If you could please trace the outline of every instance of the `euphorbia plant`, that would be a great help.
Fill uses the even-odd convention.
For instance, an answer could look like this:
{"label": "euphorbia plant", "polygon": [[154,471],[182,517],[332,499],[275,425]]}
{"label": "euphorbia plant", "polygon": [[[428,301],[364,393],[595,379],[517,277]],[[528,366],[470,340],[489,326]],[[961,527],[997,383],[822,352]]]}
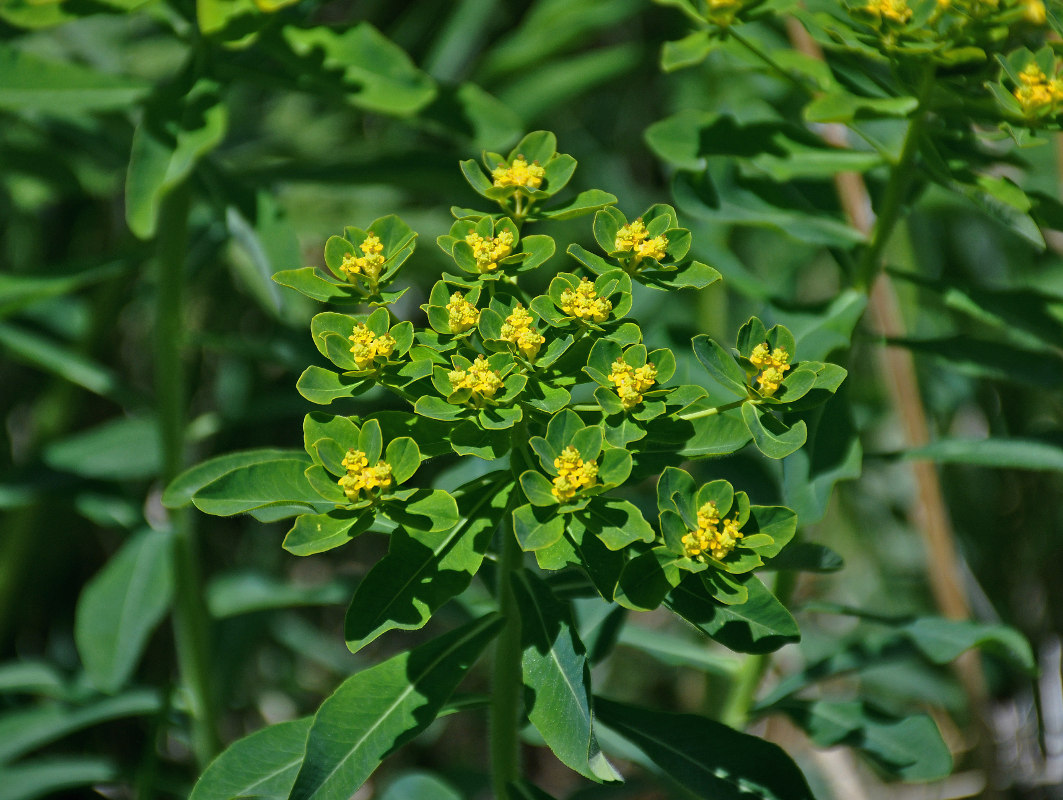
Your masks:
{"label": "euphorbia plant", "polygon": [[[554,135],[540,131],[526,136],[508,156],[484,154],[485,173],[471,160],[461,166],[472,187],[497,206],[486,210],[452,209],[458,221],[437,242],[459,270],[435,283],[416,323],[392,319],[398,266],[413,252],[415,234],[393,216],[329,240],[324,257],[332,275],[310,268],[279,274],[277,281],[345,310],[318,314],[310,325],[317,349],[332,366],[309,366],[297,383],[304,398],[324,407],[381,386],[405,403],[405,409],[307,414],[304,424],[305,452],[256,452],[209,461],[178,478],[172,491],[209,513],[295,518],[283,546],[296,556],[325,552],[367,532],[391,537],[389,554],[373,566],[357,588],[346,614],[346,644],[354,653],[390,629],[420,629],[443,604],[465,592],[482,573],[495,607],[466,603],[469,623],[349,677],[312,718],[274,726],[236,743],[201,777],[193,796],[350,797],[389,752],[435,720],[469,668],[493,645],[490,768],[495,797],[542,797],[522,776],[518,735],[526,719],[562,763],[594,782],[621,781],[621,772],[600,750],[595,731],[600,721],[637,745],[651,763],[700,796],[732,796],[738,786],[771,797],[811,797],[801,773],[781,750],[709,719],[595,699],[573,598],[593,596],[614,616],[664,607],[734,651],[761,655],[800,638],[794,619],[757,570],[817,568],[817,558],[779,558],[798,528],[791,509],[754,503],[759,487],[696,479],[679,465],[690,459],[733,452],[751,443],[773,460],[794,452],[805,440],[805,424],[791,416],[828,400],[847,374],[837,365],[799,360],[791,331],[753,318],[739,330],[736,349],[699,334],[691,344],[703,368],[693,383],[675,384],[676,353],[646,342],[637,320],[629,318],[634,291],[704,287],[720,278],[715,269],[690,258],[690,236],[669,206],[656,205],[630,221],[605,192],[588,191],[565,203],[552,200],[572,175],[575,159],[557,154]],[[600,255],[573,244],[565,249],[574,260],[552,278],[545,294],[533,295],[522,286],[521,274],[544,265],[557,246],[546,234],[524,235],[526,225],[591,213]],[[428,459],[450,453],[468,460],[473,478],[452,491],[432,487]],[[753,695],[740,679],[733,688],[748,713]],[[603,658],[616,638],[596,637],[594,658]]]}

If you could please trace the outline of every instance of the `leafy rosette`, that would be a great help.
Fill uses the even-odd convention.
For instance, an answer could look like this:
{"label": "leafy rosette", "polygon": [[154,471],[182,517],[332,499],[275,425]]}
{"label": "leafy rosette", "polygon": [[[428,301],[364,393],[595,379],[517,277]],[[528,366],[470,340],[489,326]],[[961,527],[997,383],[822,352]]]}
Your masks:
{"label": "leafy rosette", "polygon": [[346,226],[343,236],[332,236],[326,242],[324,256],[329,273],[310,267],[279,272],[273,277],[276,282],[294,289],[315,300],[343,305],[366,303],[377,305],[391,304],[408,290],[385,291],[399,269],[414,251],[417,234],[395,215],[388,215],[374,221],[367,230]]}
{"label": "leafy rosette", "polygon": [[522,238],[516,225],[509,217],[494,218],[486,216],[478,220],[464,219],[456,221],[448,234],[437,238],[438,245],[453,258],[459,269],[478,280],[495,280],[511,275],[536,269],[548,260],[555,252],[555,243],[551,237],[543,235],[533,235]]}
{"label": "leafy rosette", "polygon": [[409,530],[444,531],[457,523],[459,516],[455,500],[445,491],[401,487],[416,473],[421,461],[420,451],[414,439],[402,436],[392,439],[385,448],[380,423],[372,418],[360,426],[350,418],[339,416],[324,420],[309,415],[304,422],[304,444],[314,463],[305,470],[306,478],[313,490],[336,507],[325,513],[300,516],[285,538],[284,548],[297,555],[311,555],[342,545],[369,528],[378,511]]}
{"label": "leafy rosette", "polygon": [[592,532],[610,551],[617,551],[637,541],[651,542],[655,535],[636,507],[627,501],[600,496],[626,481],[632,469],[632,458],[626,450],[615,448],[603,449],[603,432],[599,426],[587,426],[574,411],[565,408],[549,420],[545,437],[531,437],[530,444],[539,459],[541,469],[527,469],[519,477],[521,487],[529,502],[513,511],[514,530],[521,547],[528,552],[554,548],[561,541],[567,528]]}
{"label": "leafy rosette", "polygon": [[604,413],[603,425],[607,441],[619,448],[646,436],[646,423],[663,415],[669,410],[678,411],[705,396],[704,390],[696,386],[662,387],[675,373],[675,357],[669,349],[648,350],[644,344],[636,343],[625,347],[613,338],[603,338],[596,341],[589,353],[587,366],[583,369],[598,386],[593,395]]}
{"label": "leafy rosette", "polygon": [[588,329],[601,330],[613,327],[615,322],[623,318],[630,309],[632,301],[630,276],[621,270],[614,270],[598,276],[594,281],[568,273],[559,273],[551,280],[546,295],[540,295],[532,299],[530,306],[547,324],[553,327],[586,331]]}
{"label": "leafy rosette", "polygon": [[[583,191],[568,201],[542,206],[542,202],[554,196],[569,183],[577,164],[573,156],[556,152],[557,143],[554,134],[546,131],[536,131],[528,134],[505,156],[491,152],[483,152],[483,168],[472,159],[461,162],[461,170],[468,183],[480,195],[498,203],[506,216],[527,220],[554,219],[567,219],[590,213],[616,202],[616,196],[597,189]],[[478,210],[453,207],[450,212],[459,220],[471,219],[478,220],[487,215]]]}
{"label": "leafy rosette", "polygon": [[1044,128],[1059,128],[1059,116],[1063,113],[1063,80],[1060,75],[1063,64],[1052,49],[1047,46],[1034,53],[1023,47],[999,59],[1009,86],[1000,81],[987,84],[1005,115],[1031,127]]}
{"label": "leafy rosette", "polygon": [[314,342],[320,353],[343,371],[339,373],[317,366],[308,367],[298,379],[297,388],[301,395],[312,402],[325,405],[340,397],[353,397],[365,392],[377,382],[392,386],[404,386],[414,380],[428,375],[429,371],[406,359],[415,338],[412,323],[402,321],[389,328],[390,314],[386,308],[379,308],[367,316],[354,316],[331,312],[316,314],[311,323]]}
{"label": "leafy rosette", "polygon": [[595,214],[593,230],[596,241],[609,260],[586,250],[578,244],[571,244],[566,251],[594,273],[600,274],[616,269],[618,265],[635,280],[653,288],[665,290],[672,288],[702,288],[720,279],[720,273],[711,267],[688,257],[692,239],[690,230],[679,227],[675,210],[670,206],[657,203],[636,219],[629,222],[622,212],[614,207],[604,208]]}
{"label": "leafy rosette", "polygon": [[450,355],[451,368],[436,365],[431,376],[431,385],[438,394],[424,394],[415,403],[415,413],[434,419],[451,422],[466,420],[487,431],[508,429],[522,420],[523,413],[519,405],[515,405],[516,398],[524,391],[528,378],[517,371],[517,365],[512,355],[505,353],[495,353],[488,357],[477,353],[473,360],[461,354]]}
{"label": "leafy rosette", "polygon": [[689,473],[670,466],[661,473],[657,488],[659,520],[663,543],[643,552],[627,563],[619,579],[616,600],[627,607],[639,610],[655,609],[674,589],[687,581],[696,582],[714,601],[726,605],[744,604],[749,596],[747,582],[752,572],[780,553],[796,532],[797,516],[786,507],[751,505],[745,492],[736,492],[726,480],[716,480],[699,487]]}
{"label": "leafy rosette", "polygon": [[847,371],[837,365],[815,361],[795,361],[796,343],[791,332],[780,324],[767,329],[758,317],[752,317],[739,331],[737,349],[731,352],[704,334],[693,338],[692,343],[696,356],[721,389],[739,398],[734,405],[740,405],[742,418],[758,448],[771,458],[781,458],[793,452],[804,444],[807,434],[805,423],[802,419],[791,427],[784,422],[781,415],[814,407],[826,402],[846,377]]}
{"label": "leafy rosette", "polygon": [[553,365],[568,349],[574,341],[570,334],[560,334],[542,326],[542,318],[534,311],[525,307],[520,301],[509,295],[497,294],[481,312],[477,329],[486,348],[493,352],[509,352],[519,361],[541,370]]}

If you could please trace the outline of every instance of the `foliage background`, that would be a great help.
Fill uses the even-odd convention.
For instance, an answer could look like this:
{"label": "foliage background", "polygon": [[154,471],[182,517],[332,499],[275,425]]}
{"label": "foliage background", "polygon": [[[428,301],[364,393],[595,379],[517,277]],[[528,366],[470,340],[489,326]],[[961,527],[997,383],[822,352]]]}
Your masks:
{"label": "foliage background", "polygon": [[[681,14],[636,0],[302,2],[266,13],[248,3],[199,3],[200,24],[215,14],[229,21],[206,43],[191,23],[198,10],[185,3],[29,5],[8,0],[0,24],[0,407],[8,440],[0,480],[0,713],[0,730],[15,731],[41,713],[41,735],[9,753],[25,770],[58,758],[120,785],[184,797],[196,772],[179,711],[162,702],[177,675],[165,595],[141,607],[146,652],[137,665],[89,666],[75,636],[93,578],[138,531],[166,526],[159,495],[173,456],[163,436],[174,413],[165,386],[167,344],[156,342],[174,269],[184,288],[184,311],[170,339],[186,365],[187,423],[183,463],[243,447],[298,446],[305,406],[293,388],[298,371],[317,358],[307,331],[311,307],[269,279],[278,270],[319,263],[326,237],[394,211],[422,235],[404,274],[416,286],[397,312],[413,316],[445,262],[431,241],[450,228],[449,207],[474,201],[455,164],[485,148],[502,151],[528,130],[548,128],[580,162],[575,187],[612,191],[627,214],[671,198],[671,173],[645,143],[647,126],[685,108],[747,114],[753,106],[796,107],[793,90],[737,48],[723,48],[696,68],[664,75],[657,64],[661,45],[688,32]],[[1045,709],[1059,727],[1059,652],[1062,435],[1063,269],[1055,233],[1042,253],[968,200],[936,189],[926,192],[887,255],[890,264],[936,283],[897,283],[909,337],[936,341],[914,351],[934,435],[1034,439],[1043,448],[990,464],[954,463],[941,467],[945,499],[959,545],[960,571],[977,618],[1007,621],[1029,636],[1044,665]],[[297,561],[279,548],[283,527],[245,518],[194,520],[214,630],[209,686],[223,705],[223,739],[311,711],[340,678],[401,646],[387,637],[353,657],[342,646],[342,603],[356,580],[384,553],[381,542],[365,536],[338,553]],[[864,450],[862,477],[841,485],[824,517],[804,534],[844,555],[845,570],[801,582],[796,599],[826,599],[896,615],[934,609],[927,576],[941,566],[929,560],[912,514],[917,490],[877,359],[883,342],[873,323],[858,326],[845,401]],[[704,291],[640,295],[636,308],[652,344],[676,346],[682,381],[693,368],[687,341],[697,332],[727,340],[751,313],[829,336],[856,311],[841,302],[823,324],[822,307],[840,299],[837,266],[800,231],[775,218],[739,225],[684,213],[700,258],[720,269],[726,280]],[[965,769],[940,796],[963,796],[962,779],[992,773],[1012,796],[1058,796],[1061,728],[1049,729],[1050,758],[1038,752],[1032,687],[987,661],[990,714],[970,706],[953,675],[908,661],[862,672],[859,686],[898,706],[928,705]],[[186,260],[174,260],[151,234],[151,204],[126,186],[136,126],[171,135],[179,118],[203,152],[188,180],[192,201]],[[664,708],[713,709],[715,683],[692,667],[728,669],[724,655],[683,651],[666,655],[625,643],[595,682],[616,697],[654,697]],[[383,50],[394,84],[289,46],[303,30],[367,20],[413,59]],[[467,792],[474,790],[482,723],[463,716],[461,724],[440,725],[387,765],[376,784],[410,765],[438,767]],[[846,755],[817,756],[777,720],[759,731],[788,744],[829,793],[838,791],[823,775],[851,774],[871,797],[902,794]],[[781,468],[745,451],[727,460],[698,464],[699,477],[727,477],[764,504],[784,501]],[[846,632],[835,618],[805,614],[801,653],[782,651],[783,670],[812,659]],[[1024,186],[1057,194],[1059,151],[1054,144],[1025,151]],[[25,88],[26,58],[66,64],[74,72]],[[128,699],[129,708],[71,720],[79,708],[94,707],[99,688]],[[560,792],[568,780],[545,758],[530,772]],[[785,42],[783,26],[763,25],[753,34],[768,47]],[[1005,344],[999,327],[1025,331],[1041,348]],[[363,41],[345,55],[372,67],[382,58]],[[443,486],[461,481],[450,459],[432,464]],[[568,222],[571,238],[591,246],[589,222]],[[36,797],[49,786],[38,780],[28,792],[0,786],[0,796]],[[232,48],[221,45],[261,26],[257,39]],[[995,752],[979,747],[995,736],[1009,744]],[[209,78],[190,94],[189,70]],[[572,268],[560,252],[547,269]],[[694,641],[669,628],[675,647]]]}

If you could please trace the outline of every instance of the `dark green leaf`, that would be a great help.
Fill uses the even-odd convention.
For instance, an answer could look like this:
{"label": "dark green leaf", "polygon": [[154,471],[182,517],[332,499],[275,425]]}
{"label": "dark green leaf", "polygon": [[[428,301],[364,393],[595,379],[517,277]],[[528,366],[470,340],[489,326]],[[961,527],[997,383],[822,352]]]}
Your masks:
{"label": "dark green leaf", "polygon": [[312,718],[307,717],[273,725],[255,732],[233,743],[211,763],[195,785],[188,800],[227,800],[238,797],[252,797],[276,800],[287,798],[301,765]]}

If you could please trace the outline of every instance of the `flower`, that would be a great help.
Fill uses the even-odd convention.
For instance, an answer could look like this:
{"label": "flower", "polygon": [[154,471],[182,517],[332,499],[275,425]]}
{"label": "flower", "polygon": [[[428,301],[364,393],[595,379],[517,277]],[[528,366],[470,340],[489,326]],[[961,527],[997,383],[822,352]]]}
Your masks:
{"label": "flower", "polygon": [[476,325],[479,320],[480,312],[473,304],[464,299],[463,293],[454,292],[446,306],[448,314],[448,324],[453,333],[463,333]]}
{"label": "flower", "polygon": [[1044,25],[1047,19],[1047,13],[1043,0],[1021,0],[1020,4],[1023,8],[1023,19],[1028,22],[1035,25]]}
{"label": "flower", "polygon": [[395,339],[389,334],[376,335],[363,323],[359,323],[354,327],[352,335],[348,337],[353,343],[350,351],[359,370],[369,369],[377,358],[386,358],[390,356],[396,345]]}
{"label": "flower", "polygon": [[473,231],[466,235],[465,240],[472,249],[477,269],[481,274],[493,271],[497,268],[499,260],[511,254],[514,237],[511,231],[502,230],[494,237],[486,238]]}
{"label": "flower", "polygon": [[348,450],[342,461],[342,465],[346,470],[346,474],[337,481],[349,501],[356,502],[360,499],[360,494],[363,490],[368,493],[376,489],[384,489],[392,484],[391,466],[381,459],[375,466],[370,467],[364,452],[352,448]]}
{"label": "flower", "polygon": [[681,539],[686,555],[691,558],[703,560],[705,552],[717,560],[721,560],[729,554],[743,536],[739,529],[737,514],[731,519],[720,519],[717,504],[710,500],[699,509],[697,517],[697,529],[686,534]]}
{"label": "flower", "polygon": [[567,288],[561,293],[560,304],[561,310],[568,315],[583,320],[589,319],[594,322],[604,322],[612,309],[612,303],[604,298],[599,298],[593,284],[586,278],[582,278],[580,283],[575,289]]}
{"label": "flower", "polygon": [[545,171],[538,161],[529,164],[523,155],[518,155],[510,165],[501,164],[492,170],[493,186],[498,187],[517,187],[535,189],[539,188],[545,176]]}
{"label": "flower", "polygon": [[453,390],[469,389],[472,393],[474,405],[481,406],[484,398],[492,398],[502,386],[503,382],[499,372],[490,368],[489,364],[483,355],[478,355],[475,361],[466,371],[458,369],[450,371],[448,376]]}
{"label": "flower", "polygon": [[341,271],[352,281],[359,275],[366,277],[371,283],[375,283],[383,272],[385,260],[382,254],[383,244],[377,236],[370,232],[359,247],[363,251],[364,256],[356,256],[352,253],[345,254],[340,267]]}
{"label": "flower", "polygon": [[530,361],[535,359],[545,339],[534,326],[532,317],[522,304],[518,304],[507,318],[501,328],[500,334],[502,339],[513,344],[524,357]]}
{"label": "flower", "polygon": [[654,364],[648,363],[636,368],[625,362],[622,358],[618,358],[613,364],[608,378],[615,386],[617,394],[626,410],[629,410],[643,401],[643,393],[649,390],[656,383],[657,369]]}
{"label": "flower", "polygon": [[641,218],[620,228],[617,233],[614,243],[614,250],[622,252],[632,252],[636,264],[644,258],[660,260],[665,257],[668,244],[668,238],[662,235],[649,238],[647,230]]}
{"label": "flower", "polygon": [[910,20],[913,14],[912,9],[908,7],[907,0],[869,0],[868,4],[864,7],[866,11],[876,16],[890,20],[897,23],[904,24]]}
{"label": "flower", "polygon": [[581,458],[579,451],[573,446],[568,445],[554,461],[554,465],[559,474],[553,480],[552,494],[562,503],[571,500],[579,490],[593,486],[597,482],[598,466],[595,460],[585,461]]}
{"label": "flower", "polygon": [[778,390],[784,378],[784,373],[790,369],[790,354],[783,348],[770,349],[767,343],[761,343],[756,346],[750,356],[750,362],[762,370],[756,379],[758,383],[761,394],[770,397]]}
{"label": "flower", "polygon": [[1063,81],[1059,78],[1049,78],[1036,62],[1030,61],[1019,74],[1019,80],[1021,85],[1014,90],[1014,95],[1027,115],[1033,115],[1051,108],[1063,100]]}

